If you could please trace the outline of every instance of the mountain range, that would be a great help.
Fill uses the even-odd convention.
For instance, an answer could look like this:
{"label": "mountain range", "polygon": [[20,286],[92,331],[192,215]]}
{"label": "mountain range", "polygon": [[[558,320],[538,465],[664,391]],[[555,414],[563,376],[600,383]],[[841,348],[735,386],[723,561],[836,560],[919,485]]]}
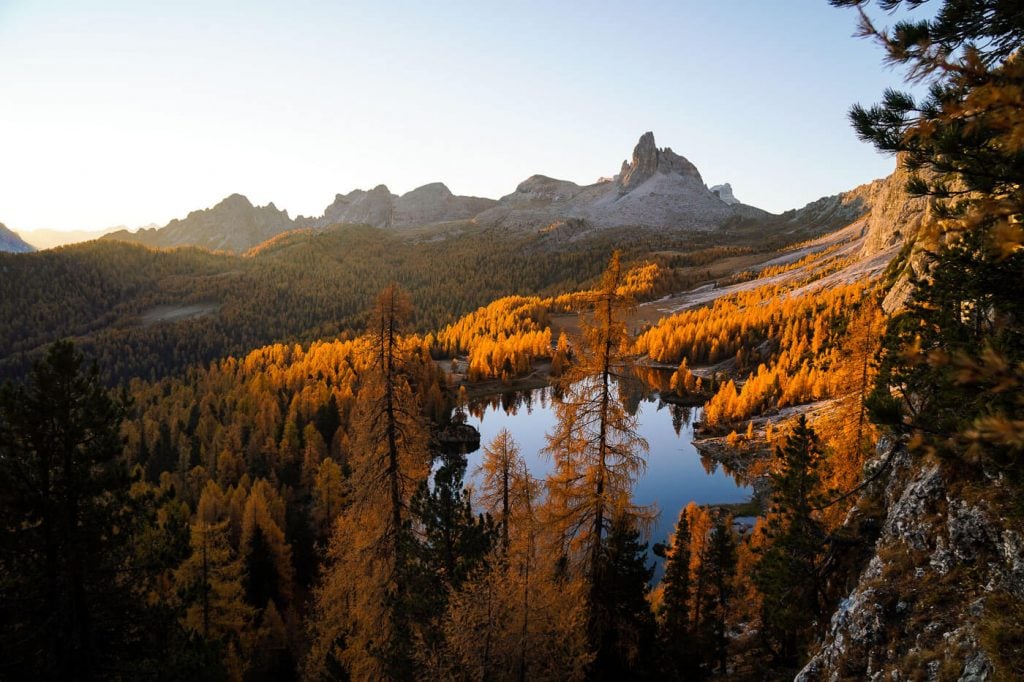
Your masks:
{"label": "mountain range", "polygon": [[630,159],[623,161],[619,174],[585,186],[541,175],[532,175],[499,200],[453,194],[443,182],[431,183],[397,196],[384,185],[337,195],[320,217],[290,216],[272,203],[255,207],[246,197],[235,193],[209,209],[195,211],[160,228],[113,232],[104,237],[159,247],[194,246],[241,253],[281,233],[298,228],[320,230],[334,225],[355,224],[398,230],[467,221],[481,226],[514,229],[540,229],[559,221],[580,220],[595,228],[640,226],[664,229],[713,230],[737,220],[769,218],[769,213],[737,201],[729,184],[707,188],[696,166],[670,148],[658,148],[652,131],[641,136]]}
{"label": "mountain range", "polygon": [[[320,216],[291,216],[273,203],[258,207],[242,194],[231,194],[211,208],[196,210],[163,226],[85,233],[73,241],[98,238],[136,243],[159,248],[190,246],[241,254],[296,228],[318,232],[338,225],[364,225],[399,232],[438,226],[472,226],[513,231],[537,231],[568,222],[589,229],[642,227],[668,231],[711,231],[752,225],[782,235],[802,231],[818,232],[847,224],[869,211],[893,213],[897,207],[909,206],[903,187],[905,180],[898,170],[893,176],[775,215],[738,201],[729,183],[708,187],[695,165],[669,148],[658,148],[652,131],[642,134],[629,159],[623,161],[619,173],[586,186],[537,174],[526,179],[512,192],[498,199],[454,195],[444,183],[430,183],[398,196],[384,185],[337,195]],[[21,252],[35,249],[7,228],[0,230],[0,250]],[[874,219],[883,225],[903,224],[905,216],[888,215]],[[45,243],[34,246],[45,248],[62,242],[43,235]],[[879,238],[891,242],[891,235]]]}

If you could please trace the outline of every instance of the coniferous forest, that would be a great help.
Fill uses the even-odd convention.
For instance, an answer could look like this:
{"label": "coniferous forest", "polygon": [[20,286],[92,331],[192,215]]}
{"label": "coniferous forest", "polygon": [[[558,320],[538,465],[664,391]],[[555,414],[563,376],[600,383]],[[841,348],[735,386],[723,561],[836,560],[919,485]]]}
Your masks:
{"label": "coniferous forest", "polygon": [[[909,91],[885,90],[876,104],[852,104],[849,120],[858,138],[897,159],[900,202],[925,206],[919,225],[887,225],[899,237],[884,259],[861,249],[875,205],[854,205],[854,218],[803,214],[737,219],[719,230],[595,229],[573,219],[528,232],[461,222],[409,234],[351,223],[285,233],[243,255],[195,248],[157,249],[110,239],[28,254],[0,254],[0,653],[0,680],[1015,680],[1024,678],[1024,367],[1024,8],[1002,0],[829,0],[906,80]],[[655,407],[671,415],[676,436],[694,440],[704,470],[734,478],[747,500],[660,506],[637,493],[659,447],[642,427]],[[537,453],[526,447],[533,434],[503,427],[482,441],[478,426],[542,408],[550,417]],[[867,9],[904,12],[891,28],[879,27]],[[161,318],[162,311],[185,307],[184,318]]]}

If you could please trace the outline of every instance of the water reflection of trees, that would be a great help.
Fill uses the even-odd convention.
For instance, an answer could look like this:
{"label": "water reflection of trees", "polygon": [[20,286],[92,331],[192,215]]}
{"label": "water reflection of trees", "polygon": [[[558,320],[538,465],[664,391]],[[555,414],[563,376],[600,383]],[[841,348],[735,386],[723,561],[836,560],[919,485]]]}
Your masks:
{"label": "water reflection of trees", "polygon": [[507,415],[514,416],[524,409],[531,415],[536,404],[542,411],[548,409],[551,397],[555,392],[554,387],[544,387],[538,389],[516,390],[478,398],[470,401],[467,407],[470,414],[478,419],[482,419],[487,412],[500,410]]}
{"label": "water reflection of trees", "polygon": [[712,475],[720,468],[727,475],[736,481],[738,485],[749,486],[753,485],[754,477],[749,470],[738,468],[730,465],[727,461],[717,459],[701,450],[697,450],[702,468],[708,476]]}
{"label": "water reflection of trees", "polygon": [[680,435],[683,427],[689,427],[691,423],[693,412],[693,408],[675,404],[670,404],[669,406],[672,422],[673,429],[677,436]]}
{"label": "water reflection of trees", "polygon": [[[636,415],[643,402],[658,402],[660,408],[662,404],[658,399],[658,394],[669,389],[672,371],[660,368],[637,366],[623,369],[617,378],[618,394],[623,407],[632,416]],[[535,403],[543,410],[547,410],[552,399],[560,397],[557,387],[551,386],[538,389],[512,390],[475,399],[468,404],[468,412],[479,420],[489,411],[494,411],[500,408],[506,415],[514,416],[524,408],[528,414],[532,413]],[[675,405],[669,405],[672,411],[673,425],[678,436],[683,426],[689,426],[692,416],[691,408]]]}
{"label": "water reflection of trees", "polygon": [[[636,415],[643,403],[656,405],[656,411],[668,409],[673,429],[677,437],[681,436],[684,429],[688,429],[699,415],[698,408],[660,400],[659,393],[670,390],[671,370],[642,366],[625,369],[617,380],[619,398],[630,416]],[[544,411],[549,410],[553,400],[559,397],[558,389],[552,386],[523,390],[514,390],[475,399],[469,402],[466,408],[469,414],[480,420],[489,412],[500,410],[511,417],[524,410],[531,415],[535,408]],[[714,475],[719,468],[739,484],[749,486],[756,475],[707,454],[702,449],[698,449],[701,466],[707,475]]]}

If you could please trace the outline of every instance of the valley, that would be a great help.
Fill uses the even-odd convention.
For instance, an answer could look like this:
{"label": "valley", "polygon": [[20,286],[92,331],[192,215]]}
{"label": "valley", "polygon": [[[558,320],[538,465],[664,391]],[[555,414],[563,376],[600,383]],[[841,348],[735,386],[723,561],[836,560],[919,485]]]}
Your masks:
{"label": "valley", "polygon": [[[165,218],[138,230],[12,231],[0,225],[0,680],[726,680],[1003,682],[1024,676],[1024,201],[1024,29],[1016,11],[987,0],[912,2],[830,0],[857,13],[860,29],[905,76],[908,93],[885,87],[879,104],[848,108],[853,134],[892,159],[891,174],[778,213],[781,200],[858,174],[825,103],[865,85],[876,89],[833,38],[797,48],[832,24],[809,7],[642,6],[565,14],[562,8],[401,8],[303,6],[278,15],[253,5],[224,32],[218,9],[166,7],[135,47],[117,27],[140,19],[130,7],[90,26],[113,60],[61,33],[62,70],[87,63],[111,85],[66,90],[30,41],[0,49],[34,56],[0,79],[18,124],[1,207],[29,226],[142,224],[145,210]],[[620,126],[665,124],[679,153],[647,131],[623,150]],[[0,20],[65,25],[26,6]],[[269,200],[280,196],[317,209],[307,217]],[[78,187],[118,200],[116,215]],[[39,104],[56,92],[69,95],[60,111]]]}

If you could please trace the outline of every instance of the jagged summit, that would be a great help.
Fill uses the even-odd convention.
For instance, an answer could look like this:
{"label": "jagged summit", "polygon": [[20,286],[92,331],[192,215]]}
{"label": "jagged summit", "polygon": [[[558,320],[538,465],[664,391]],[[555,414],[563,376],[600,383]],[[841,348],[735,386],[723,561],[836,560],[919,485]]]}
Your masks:
{"label": "jagged summit", "polygon": [[395,197],[385,185],[381,184],[368,191],[355,190],[347,194],[337,194],[333,203],[326,207],[321,218],[304,218],[300,216],[296,221],[301,226],[323,227],[328,225],[340,223],[356,223],[383,226],[390,226],[392,203]]}
{"label": "jagged summit", "polygon": [[233,193],[216,204],[211,210],[224,209],[248,209],[253,208],[253,205],[247,197],[238,193]]}
{"label": "jagged summit", "polygon": [[434,182],[416,188],[400,196],[392,193],[386,185],[381,184],[369,191],[355,190],[345,195],[337,194],[333,203],[326,208],[323,215],[318,218],[308,218],[301,216],[296,219],[296,227],[322,228],[338,224],[364,224],[377,227],[401,229],[471,218],[495,204],[494,200],[475,197],[454,195],[444,183]]}
{"label": "jagged summit", "polygon": [[767,216],[766,212],[737,202],[727,203],[706,187],[698,170],[690,161],[668,148],[657,148],[653,132],[645,132],[639,139],[633,150],[632,159],[623,162],[620,173],[610,180],[603,179],[592,185],[583,186],[542,175],[533,175],[518,185],[514,192],[501,198],[497,206],[477,216],[477,222],[515,228],[530,228],[568,218],[581,219],[596,227],[644,226],[668,229],[714,229],[737,217],[757,218]]}
{"label": "jagged summit", "polygon": [[657,173],[690,176],[703,183],[698,169],[687,159],[675,153],[668,147],[660,149],[656,146],[653,132],[648,131],[642,135],[634,149],[631,162],[627,160],[623,161],[618,181],[621,187],[627,191],[641,184]]}

